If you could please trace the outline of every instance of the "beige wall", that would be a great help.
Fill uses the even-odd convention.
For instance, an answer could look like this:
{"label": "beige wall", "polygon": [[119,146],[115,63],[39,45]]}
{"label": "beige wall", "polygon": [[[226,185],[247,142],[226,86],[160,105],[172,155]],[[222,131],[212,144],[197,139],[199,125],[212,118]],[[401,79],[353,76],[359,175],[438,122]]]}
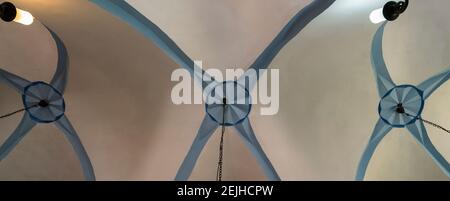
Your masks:
{"label": "beige wall", "polygon": [[[66,113],[77,130],[92,160],[98,179],[103,180],[172,180],[193,139],[203,117],[204,109],[202,105],[175,106],[170,101],[170,89],[176,83],[170,82],[170,73],[178,66],[145,38],[128,26],[87,1],[73,0],[56,1],[38,0],[15,0],[16,5],[28,10],[58,33],[65,42],[71,59],[68,87],[65,96],[67,107]],[[369,58],[370,41],[377,27],[367,21],[370,11],[383,5],[383,1],[338,0],[331,8],[318,18],[281,51],[271,67],[281,69],[280,112],[274,116],[260,116],[255,109],[250,116],[255,132],[265,150],[283,180],[353,180],[357,164],[378,116],[376,110],[378,100]],[[180,1],[172,0],[132,1],[133,3],[165,31],[193,58],[203,60],[205,68],[246,68],[295,12],[304,7],[308,1],[298,0],[248,0],[244,1],[232,0],[215,1],[199,0]],[[417,83],[450,66],[450,26],[445,9],[450,3],[443,0],[413,1],[405,14],[386,28],[385,57],[393,78],[398,83]],[[77,159],[70,146],[55,127],[50,124],[37,126],[8,157],[0,163],[0,180],[83,180]],[[0,22],[0,67],[33,80],[48,80],[54,71],[56,59],[55,47],[50,36],[38,22],[28,27]],[[405,130],[396,129],[380,144],[369,167],[367,178],[374,180],[443,180],[447,178]],[[225,143],[224,180],[265,180],[255,160],[232,130],[228,128]],[[450,128],[450,84],[445,84],[428,101],[423,116]],[[219,136],[215,135],[206,147],[199,160],[191,179],[214,180]],[[21,107],[20,98],[13,90],[2,84],[0,88],[0,113],[5,113]],[[430,138],[444,156],[450,159],[450,136],[428,126]],[[19,116],[0,120],[0,142],[4,141],[20,120]]]}

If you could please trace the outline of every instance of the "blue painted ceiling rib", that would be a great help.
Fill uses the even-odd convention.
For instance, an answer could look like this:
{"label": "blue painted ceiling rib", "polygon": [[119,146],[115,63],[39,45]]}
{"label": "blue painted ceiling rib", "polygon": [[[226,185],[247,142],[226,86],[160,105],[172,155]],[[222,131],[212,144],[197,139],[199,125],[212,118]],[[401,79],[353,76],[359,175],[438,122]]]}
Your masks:
{"label": "blue painted ceiling rib", "polygon": [[383,32],[387,22],[385,22],[379,28],[373,38],[371,56],[372,65],[375,75],[379,95],[381,99],[378,109],[380,117],[373,131],[372,135],[360,161],[357,172],[356,180],[363,180],[365,175],[366,170],[372,156],[376,148],[383,138],[393,128],[403,128],[405,127],[434,160],[446,175],[450,177],[450,166],[446,159],[436,150],[428,136],[427,132],[422,121],[421,115],[426,99],[438,88],[450,78],[450,69],[447,70],[428,79],[417,86],[411,85],[396,85],[392,80],[387,69],[383,56],[382,45]]}
{"label": "blue painted ceiling rib", "polygon": [[58,128],[62,131],[71,144],[79,159],[86,180],[95,180],[95,176],[93,168],[87,153],[84,148],[75,130],[64,113],[65,111],[65,104],[63,96],[67,84],[68,64],[68,54],[63,42],[53,31],[46,27],[55,41],[58,52],[58,58],[57,67],[50,84],[42,81],[31,82],[19,76],[13,74],[0,68],[0,81],[4,82],[19,92],[22,96],[22,100],[26,111],[20,123],[14,131],[0,147],[0,161],[4,159],[37,123],[55,123]]}
{"label": "blue painted ceiling rib", "polygon": [[282,48],[302,30],[314,19],[334,3],[334,0],[315,0],[304,8],[293,17],[269,45],[259,56],[255,61],[250,67],[256,69],[267,69],[272,61]]}
{"label": "blue painted ceiling rib", "polygon": [[[279,176],[261,147],[253,131],[248,117],[251,107],[251,98],[249,92],[256,83],[259,77],[255,77],[254,82],[242,87],[238,82],[228,81],[221,83],[216,81],[206,82],[200,78],[203,76],[212,77],[203,71],[197,71],[193,61],[157,26],[131,6],[123,0],[110,1],[108,0],[90,0],[94,3],[118,17],[139,31],[151,40],[171,58],[184,68],[188,70],[194,78],[202,80],[202,85],[204,89],[208,86],[212,86],[213,90],[219,88],[224,91],[219,98],[225,101],[228,95],[225,89],[227,85],[233,85],[232,88],[239,93],[245,94],[245,104],[230,104],[225,107],[219,106],[226,104],[205,104],[207,114],[204,118],[196,137],[174,180],[187,180],[190,175],[203,148],[213,133],[220,125],[225,126],[233,126],[237,131],[248,147],[257,159],[269,180],[280,180]],[[267,69],[271,62],[282,48],[293,38],[309,23],[316,17],[328,8],[336,0],[315,0],[296,14],[281,31],[250,67],[249,69],[258,70],[262,70]],[[242,79],[246,79],[247,73],[238,79],[240,84]],[[195,74],[199,72],[202,74]]]}

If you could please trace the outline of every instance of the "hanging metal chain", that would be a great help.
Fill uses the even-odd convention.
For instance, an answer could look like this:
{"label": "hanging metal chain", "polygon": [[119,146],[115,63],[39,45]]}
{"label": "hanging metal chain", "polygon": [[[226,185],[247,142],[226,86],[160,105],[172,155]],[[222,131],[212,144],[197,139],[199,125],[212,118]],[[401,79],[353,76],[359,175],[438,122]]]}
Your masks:
{"label": "hanging metal chain", "polygon": [[419,120],[434,127],[442,130],[450,134],[450,130],[447,129],[437,124],[430,121],[424,119],[418,116],[416,117],[407,113],[405,113],[406,115],[417,119],[418,120]]}
{"label": "hanging metal chain", "polygon": [[34,105],[32,106],[31,106],[27,108],[23,108],[19,110],[13,112],[0,116],[0,119],[8,117],[13,115],[24,111],[30,109],[34,107],[36,107],[39,105]]}
{"label": "hanging metal chain", "polygon": [[217,169],[216,176],[216,181],[222,181],[222,176],[223,158],[223,146],[224,142],[225,124],[225,112],[227,107],[226,103],[226,99],[224,97],[223,102],[223,112],[221,130],[221,136],[219,148],[219,156]]}

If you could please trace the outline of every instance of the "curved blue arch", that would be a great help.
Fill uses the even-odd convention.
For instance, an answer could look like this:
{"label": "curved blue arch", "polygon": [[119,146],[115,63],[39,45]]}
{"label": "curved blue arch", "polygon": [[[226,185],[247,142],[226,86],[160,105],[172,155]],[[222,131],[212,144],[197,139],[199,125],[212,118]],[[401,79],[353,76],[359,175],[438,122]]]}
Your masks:
{"label": "curved blue arch", "polygon": [[[190,71],[193,77],[199,76],[195,72],[195,66],[190,58],[156,25],[123,0],[107,1],[109,0],[89,0],[126,22],[142,33],[151,40],[173,59],[183,67]],[[314,19],[329,7],[336,0],[315,0],[295,15],[249,68],[249,70],[261,70],[266,69],[281,49],[305,27]],[[187,180],[194,166],[199,154],[207,141],[217,127],[218,123],[214,121],[214,117],[208,113],[205,118],[189,151],[177,173],[176,180]],[[243,138],[248,144],[250,148],[260,162],[261,166],[264,167],[266,174],[270,180],[280,180],[278,175],[259,145],[250,125],[250,122],[247,117],[242,119],[238,124],[232,124],[236,127]],[[244,86],[245,90],[250,91],[252,86]],[[209,76],[202,70],[202,76]],[[208,84],[204,82],[202,84],[204,89]],[[260,78],[257,74],[255,81]],[[240,79],[246,79],[242,75]],[[250,83],[253,87],[255,83]]]}
{"label": "curved blue arch", "polygon": [[372,61],[372,66],[374,70],[376,78],[378,91],[382,100],[388,96],[391,92],[397,88],[405,88],[410,87],[417,91],[420,97],[420,106],[414,119],[402,125],[392,124],[381,115],[381,100],[378,108],[378,112],[380,117],[375,127],[359,163],[355,179],[358,180],[363,180],[366,172],[367,167],[370,161],[372,156],[381,140],[387,135],[392,128],[401,128],[405,127],[430,156],[445,174],[450,178],[450,165],[446,159],[439,153],[430,140],[422,121],[417,121],[420,117],[424,107],[424,101],[440,86],[450,78],[450,69],[428,79],[417,86],[411,85],[395,85],[390,76],[385,63],[382,53],[382,38],[387,21],[379,27],[373,38],[371,55]]}
{"label": "curved blue arch", "polygon": [[[29,88],[39,85],[45,86],[52,90],[53,93],[58,95],[63,100],[63,94],[67,83],[68,61],[68,56],[67,51],[63,42],[50,28],[44,25],[52,36],[56,44],[58,51],[58,60],[57,67],[52,79],[51,84],[41,81],[31,82],[17,75],[15,75],[0,68],[0,80],[11,86],[22,95],[22,101],[26,109],[25,113],[20,123],[4,143],[0,147],[0,161],[4,159],[25,136],[37,123],[55,123],[56,125],[66,137],[73,148],[79,160],[86,180],[93,181],[96,179],[93,167],[89,157],[77,133],[64,113],[57,115],[53,120],[44,120],[31,114],[30,107],[25,99],[29,98],[26,94]],[[61,107],[65,109],[65,103],[62,101]],[[35,93],[44,93],[35,91]],[[39,98],[39,94],[35,98]]]}

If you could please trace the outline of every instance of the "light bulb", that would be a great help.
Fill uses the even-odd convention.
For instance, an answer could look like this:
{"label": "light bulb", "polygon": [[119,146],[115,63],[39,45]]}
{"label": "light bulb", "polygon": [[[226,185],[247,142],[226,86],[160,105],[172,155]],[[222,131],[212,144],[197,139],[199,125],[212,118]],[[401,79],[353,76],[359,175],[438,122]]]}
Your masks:
{"label": "light bulb", "polygon": [[384,16],[383,12],[383,8],[378,8],[380,9],[377,9],[371,12],[370,16],[369,17],[371,22],[375,24],[377,24],[386,20],[386,18]]}
{"label": "light bulb", "polygon": [[12,21],[25,25],[31,25],[33,23],[34,19],[34,17],[28,12],[17,8],[17,14],[14,20]]}

